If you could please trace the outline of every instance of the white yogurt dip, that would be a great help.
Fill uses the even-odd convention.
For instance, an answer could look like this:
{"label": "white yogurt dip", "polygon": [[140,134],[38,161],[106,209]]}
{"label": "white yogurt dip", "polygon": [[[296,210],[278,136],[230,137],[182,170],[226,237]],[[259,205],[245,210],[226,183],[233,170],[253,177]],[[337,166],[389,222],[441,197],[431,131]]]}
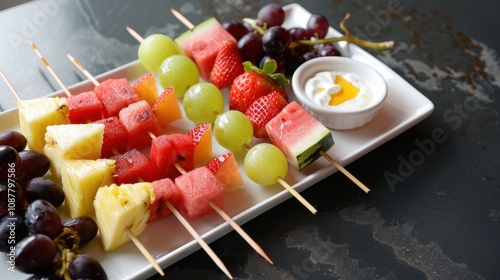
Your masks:
{"label": "white yogurt dip", "polygon": [[[373,93],[367,83],[361,79],[358,75],[351,73],[333,72],[331,71],[317,72],[313,77],[307,80],[304,87],[304,91],[307,97],[314,102],[322,106],[329,108],[334,108],[340,111],[355,111],[369,107],[373,100]],[[341,91],[341,86],[335,83],[336,75],[339,75],[349,82],[359,90],[357,96],[352,99],[345,101],[340,104],[334,106],[328,105],[331,99],[333,94],[337,94]]]}

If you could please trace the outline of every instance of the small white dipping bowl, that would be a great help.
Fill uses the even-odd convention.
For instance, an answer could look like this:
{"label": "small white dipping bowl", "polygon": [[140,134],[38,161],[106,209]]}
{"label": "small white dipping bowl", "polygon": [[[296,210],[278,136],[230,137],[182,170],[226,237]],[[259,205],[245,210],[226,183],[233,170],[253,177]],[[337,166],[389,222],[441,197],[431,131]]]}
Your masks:
{"label": "small white dipping bowl", "polygon": [[[387,85],[383,76],[371,67],[361,62],[345,57],[319,57],[307,61],[297,68],[292,77],[292,88],[298,100],[310,113],[327,127],[331,129],[342,130],[353,129],[364,125],[372,120],[381,108],[387,95]],[[340,110],[334,106],[323,106],[311,100],[306,94],[304,90],[306,82],[318,73],[326,71],[345,73],[351,73],[360,77],[368,86],[372,90],[373,98],[368,105],[360,109]]]}

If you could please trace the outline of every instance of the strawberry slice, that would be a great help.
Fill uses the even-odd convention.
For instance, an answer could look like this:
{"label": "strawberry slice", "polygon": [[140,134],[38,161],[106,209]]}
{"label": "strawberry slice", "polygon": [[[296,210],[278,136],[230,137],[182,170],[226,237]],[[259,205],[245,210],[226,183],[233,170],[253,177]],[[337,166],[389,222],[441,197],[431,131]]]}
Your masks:
{"label": "strawberry slice", "polygon": [[243,59],[238,49],[236,41],[230,40],[226,40],[222,42],[222,43],[219,51],[215,59],[214,65],[210,74],[210,80],[217,88],[222,89],[227,87],[232,84],[235,78],[244,73],[243,63]]}
{"label": "strawberry slice", "polygon": [[245,113],[250,120],[253,126],[254,132],[254,136],[258,138],[267,138],[268,136],[265,126],[269,120],[270,120],[283,110],[283,108],[287,105],[287,101],[283,98],[279,92],[275,91],[259,98],[255,101],[252,104],[246,111]]}
{"label": "strawberry slice", "polygon": [[247,61],[244,65],[245,72],[236,78],[231,86],[229,98],[229,108],[232,110],[237,110],[245,113],[248,108],[257,99],[274,91],[276,91],[281,94],[283,98],[287,101],[288,97],[287,93],[284,88],[284,85],[290,81],[281,73],[275,73],[277,66],[276,61],[270,60],[264,64],[262,69],[261,69]]}

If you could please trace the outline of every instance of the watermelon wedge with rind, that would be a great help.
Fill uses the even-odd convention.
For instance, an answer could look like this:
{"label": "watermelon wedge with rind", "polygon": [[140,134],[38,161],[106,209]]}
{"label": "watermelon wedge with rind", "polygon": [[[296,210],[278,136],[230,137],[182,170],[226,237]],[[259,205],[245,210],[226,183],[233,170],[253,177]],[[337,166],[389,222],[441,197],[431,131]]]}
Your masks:
{"label": "watermelon wedge with rind", "polygon": [[214,65],[215,59],[223,41],[226,40],[232,40],[236,43],[236,39],[228,32],[224,28],[213,16],[193,28],[183,33],[175,39],[187,56],[194,60],[199,70],[201,77],[205,80],[209,80],[211,71]]}
{"label": "watermelon wedge with rind", "polygon": [[320,152],[329,150],[334,144],[334,140],[330,130],[313,117],[300,105],[294,101],[286,106],[283,110],[266,124],[266,130],[272,143],[278,147],[285,155],[290,163],[295,167],[300,170],[304,169],[321,156]]}

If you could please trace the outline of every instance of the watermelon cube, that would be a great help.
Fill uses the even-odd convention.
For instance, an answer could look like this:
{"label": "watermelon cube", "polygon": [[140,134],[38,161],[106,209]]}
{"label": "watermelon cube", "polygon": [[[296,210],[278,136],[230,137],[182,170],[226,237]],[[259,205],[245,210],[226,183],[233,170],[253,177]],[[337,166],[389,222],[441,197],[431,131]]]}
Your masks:
{"label": "watermelon cube", "polygon": [[103,144],[101,150],[101,158],[108,158],[121,153],[125,153],[128,149],[128,136],[127,132],[125,128],[117,116],[113,116],[105,119],[98,120],[94,122],[104,124],[104,129]]}
{"label": "watermelon cube", "polygon": [[283,110],[266,124],[266,130],[272,143],[278,147],[285,155],[290,163],[295,167],[300,170],[304,169],[321,156],[320,152],[329,150],[334,144],[333,137],[330,130],[313,117],[300,105],[294,101],[286,106]]}
{"label": "watermelon cube", "polygon": [[182,201],[181,195],[177,187],[173,181],[169,178],[165,178],[152,182],[153,190],[155,195],[155,199],[153,203],[150,207],[150,213],[148,223],[162,218],[167,216],[171,214],[171,212],[165,204],[166,202],[170,202],[176,209]]}
{"label": "watermelon cube", "polygon": [[102,119],[103,110],[102,109],[102,104],[93,91],[86,91],[88,92],[83,92],[76,95],[73,95],[68,98],[68,106],[69,108],[67,117],[70,123],[75,124],[80,124],[87,123]]}
{"label": "watermelon cube", "polygon": [[158,123],[150,105],[146,100],[142,100],[131,104],[121,110],[118,115],[121,122],[127,131],[129,142],[128,140],[129,149],[135,148],[140,149],[151,145],[152,138],[151,133],[157,136],[162,134],[162,130]]}
{"label": "watermelon cube", "polygon": [[204,80],[209,80],[211,71],[215,62],[215,59],[223,41],[228,40],[236,41],[236,39],[227,31],[224,28],[213,16],[193,28],[185,32],[175,39],[175,40],[181,47],[187,56],[193,59],[199,69],[200,75]]}
{"label": "watermelon cube", "polygon": [[212,202],[221,208],[223,207],[224,189],[222,185],[208,168],[204,166],[202,166],[180,176],[175,179],[175,183],[181,194],[182,202],[179,206],[179,210],[189,219],[193,219],[204,216],[212,212],[213,210],[209,203]]}
{"label": "watermelon cube", "polygon": [[136,149],[131,149],[125,153],[111,157],[112,160],[113,158],[116,162],[116,166],[115,170],[114,179],[115,184],[119,185],[129,183],[136,183],[142,180],[146,182],[152,182],[158,179],[158,174],[155,165],[142,153]]}
{"label": "watermelon cube", "polygon": [[169,140],[167,135],[162,135],[152,140],[150,152],[150,159],[158,170],[158,174],[159,178],[173,178],[173,175],[177,173],[174,165],[177,160],[177,156],[172,144]]}
{"label": "watermelon cube", "polygon": [[127,79],[124,78],[120,79],[109,79],[101,83],[94,88],[94,91],[96,95],[101,102],[103,107],[103,116],[104,118],[117,115],[120,110],[130,104],[138,101],[138,97]]}
{"label": "watermelon cube", "polygon": [[177,163],[186,171],[194,170],[194,144],[191,138],[187,134],[173,133],[174,134],[164,135],[158,137],[152,141],[150,152],[150,160],[154,163],[158,170],[160,178],[175,178],[181,174],[173,164]]}

